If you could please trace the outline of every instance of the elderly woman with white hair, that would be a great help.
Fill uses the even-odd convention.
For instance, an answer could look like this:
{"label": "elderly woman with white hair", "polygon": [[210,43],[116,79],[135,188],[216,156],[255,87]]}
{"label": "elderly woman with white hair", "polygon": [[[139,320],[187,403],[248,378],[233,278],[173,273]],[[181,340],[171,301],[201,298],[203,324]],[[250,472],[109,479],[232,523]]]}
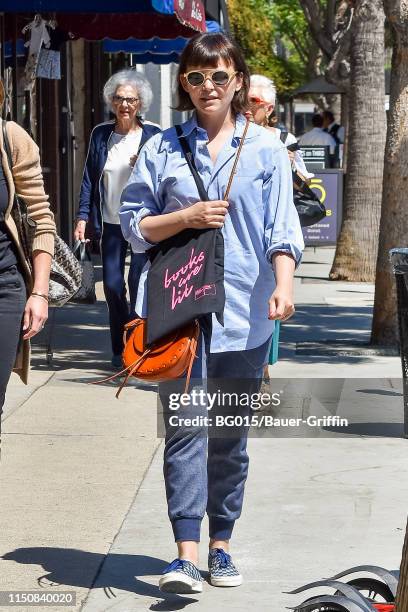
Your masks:
{"label": "elderly woman with white hair", "polygon": [[300,149],[292,150],[297,143],[296,137],[291,133],[270,125],[276,102],[276,89],[272,80],[262,75],[253,74],[250,78],[249,102],[250,106],[247,116],[256,123],[269,129],[276,138],[280,138],[284,144],[288,147],[288,153],[295,170],[306,180],[315,176],[307,171]]}
{"label": "elderly woman with white hair", "polygon": [[[120,198],[141,148],[150,137],[160,131],[159,127],[141,121],[141,114],[147,111],[152,101],[153,96],[150,84],[144,76],[133,69],[125,69],[111,76],[104,87],[103,94],[106,105],[115,116],[115,120],[97,125],[93,130],[91,135],[81,188],[74,236],[76,240],[85,240],[87,222],[91,225],[93,238],[100,239],[103,273],[103,285],[109,313],[112,353],[112,364],[114,368],[122,368],[123,330],[125,323],[135,316],[128,308],[125,278],[125,259],[129,245],[122,235],[119,218]],[[146,261],[146,255],[131,253],[131,259],[128,280],[131,307],[134,308],[140,275]]]}

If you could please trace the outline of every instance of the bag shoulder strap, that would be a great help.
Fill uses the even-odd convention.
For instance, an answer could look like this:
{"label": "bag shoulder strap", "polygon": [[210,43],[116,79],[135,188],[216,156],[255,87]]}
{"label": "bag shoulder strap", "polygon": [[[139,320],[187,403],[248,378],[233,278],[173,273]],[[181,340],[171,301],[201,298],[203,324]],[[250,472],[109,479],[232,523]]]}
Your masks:
{"label": "bag shoulder strap", "polygon": [[199,195],[201,201],[208,201],[209,199],[208,194],[205,188],[202,180],[197,170],[194,159],[193,155],[188,142],[186,138],[183,134],[182,129],[180,125],[176,125],[175,128],[185,157],[198,189]]}
{"label": "bag shoulder strap", "polygon": [[[6,129],[7,121],[1,120],[2,125],[3,143],[6,154],[11,175],[14,183],[12,155],[10,144]],[[24,200],[19,198],[15,189],[14,198],[14,203],[13,208],[18,210],[19,216],[26,215],[28,216],[27,210],[27,206]],[[35,222],[31,219],[29,219],[31,223]]]}
{"label": "bag shoulder strap", "polygon": [[300,192],[309,197],[309,198],[320,202],[320,200],[316,194],[308,185],[305,180],[298,175],[296,171],[292,171],[292,174],[293,182],[296,187]]}
{"label": "bag shoulder strap", "polygon": [[12,174],[12,169],[13,167],[11,150],[9,141],[6,128],[7,122],[8,121],[2,120],[2,124],[3,142],[5,151],[7,156],[10,171]]}
{"label": "bag shoulder strap", "polygon": [[281,130],[280,135],[280,140],[281,140],[283,144],[285,144],[288,137],[288,131],[286,130]]}
{"label": "bag shoulder strap", "polygon": [[[201,178],[196,168],[193,156],[187,140],[183,134],[182,129],[180,125],[176,125],[175,128],[186,159],[194,178],[199,192],[199,195],[202,201],[208,201],[209,199]],[[231,171],[227,187],[223,196],[223,200],[227,200],[229,195],[233,179],[235,175],[238,162],[246,136],[249,127],[250,121],[247,120],[234,161],[233,167]]]}

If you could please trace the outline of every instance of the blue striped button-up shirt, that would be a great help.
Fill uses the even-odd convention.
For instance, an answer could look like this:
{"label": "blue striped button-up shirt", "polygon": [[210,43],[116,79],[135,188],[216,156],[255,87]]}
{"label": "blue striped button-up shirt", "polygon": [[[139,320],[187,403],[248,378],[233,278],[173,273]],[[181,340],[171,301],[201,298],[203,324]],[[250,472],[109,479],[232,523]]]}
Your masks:
{"label": "blue striped button-up shirt", "polygon": [[[272,253],[279,251],[291,253],[298,264],[304,247],[302,232],[293,199],[291,169],[286,147],[267,130],[251,122],[242,150],[228,200],[229,206],[223,229],[225,247],[224,278],[226,297],[223,327],[219,324],[214,315],[211,352],[235,351],[254,348],[264,343],[273,334],[274,322],[268,319],[268,301],[275,287],[275,279],[271,262]],[[153,246],[142,235],[139,224],[145,216],[170,213],[192,205],[199,200],[197,188],[181,149],[175,129],[171,128],[152,137],[143,148],[122,196],[120,219],[123,235],[130,243],[134,252],[144,252]],[[207,148],[208,136],[206,131],[198,126],[195,115],[181,126],[194,156],[196,166],[211,199],[223,199],[235,156],[245,125],[245,117],[238,115],[232,140],[224,145],[214,165]],[[141,316],[146,316],[146,281],[149,263],[147,263],[141,277],[135,311]]]}

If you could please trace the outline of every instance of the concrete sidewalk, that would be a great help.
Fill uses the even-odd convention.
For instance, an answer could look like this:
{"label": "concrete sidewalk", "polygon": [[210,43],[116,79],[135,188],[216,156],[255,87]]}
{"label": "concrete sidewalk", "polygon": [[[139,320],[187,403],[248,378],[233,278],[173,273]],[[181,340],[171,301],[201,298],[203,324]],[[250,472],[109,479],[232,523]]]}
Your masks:
{"label": "concrete sidewalk", "polygon": [[[116,401],[111,383],[95,387],[86,383],[105,374],[109,352],[105,306],[101,300],[95,307],[69,306],[56,314],[54,368],[46,367],[43,355],[35,355],[31,385],[26,389],[13,378],[9,391],[3,429],[3,454],[0,473],[2,529],[0,533],[0,590],[76,591],[78,605],[65,609],[89,612],[192,609],[279,612],[302,601],[301,596],[289,597],[282,592],[354,565],[371,563],[397,570],[400,561],[408,501],[408,463],[402,429],[401,368],[399,358],[367,355],[338,356],[318,350],[316,355],[302,353],[303,342],[340,339],[349,344],[369,336],[373,289],[371,285],[326,282],[333,251],[328,249],[308,250],[296,280],[297,313],[293,320],[283,325],[280,360],[270,370],[272,382],[277,379],[332,379],[317,386],[327,401],[317,406],[323,415],[333,410],[333,396],[341,413],[354,418],[358,425],[339,438],[334,431],[318,429],[307,437],[262,431],[248,442],[251,461],[243,514],[235,529],[232,551],[246,582],[237,589],[215,589],[207,584],[202,595],[195,597],[162,595],[156,586],[163,567],[176,556],[166,510],[161,461],[163,445],[156,437],[156,394],[153,386],[132,384]],[[200,569],[206,570],[206,520],[204,521]],[[292,413],[312,413],[317,403],[291,407]],[[334,379],[341,380],[341,393]]]}

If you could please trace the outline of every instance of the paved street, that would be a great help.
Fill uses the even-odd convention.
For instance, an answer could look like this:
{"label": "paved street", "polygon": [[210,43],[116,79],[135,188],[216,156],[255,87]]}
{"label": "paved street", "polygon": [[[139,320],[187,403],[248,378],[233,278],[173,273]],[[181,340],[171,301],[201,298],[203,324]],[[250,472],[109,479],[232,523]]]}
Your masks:
{"label": "paved street", "polygon": [[[303,601],[301,596],[287,596],[283,592],[358,564],[374,564],[397,570],[400,560],[408,503],[408,478],[407,441],[402,438],[403,425],[400,357],[370,354],[363,345],[368,342],[374,286],[327,281],[333,249],[307,249],[296,279],[297,315],[282,327],[279,362],[270,368],[272,389],[281,388],[282,382],[296,379],[308,389],[273,411],[273,416],[341,415],[353,424],[339,437],[337,427],[273,431],[263,428],[249,440],[250,470],[242,519],[237,524],[231,552],[245,579],[243,587],[219,590],[205,583],[202,596],[162,595],[156,586],[160,572],[176,555],[167,517],[161,464],[162,440],[156,438],[156,387],[134,383],[116,401],[112,382],[96,386],[87,383],[108,375],[109,346],[106,309],[98,282],[99,302],[94,306],[70,305],[57,312],[53,336],[54,356],[52,366],[46,364],[44,350],[35,350],[30,385],[26,388],[13,376],[4,415],[0,472],[0,590],[75,591],[77,605],[61,609],[87,612],[160,610],[235,611],[280,612]],[[204,520],[200,567],[205,573],[207,524]],[[347,349],[338,354],[336,339]]]}

